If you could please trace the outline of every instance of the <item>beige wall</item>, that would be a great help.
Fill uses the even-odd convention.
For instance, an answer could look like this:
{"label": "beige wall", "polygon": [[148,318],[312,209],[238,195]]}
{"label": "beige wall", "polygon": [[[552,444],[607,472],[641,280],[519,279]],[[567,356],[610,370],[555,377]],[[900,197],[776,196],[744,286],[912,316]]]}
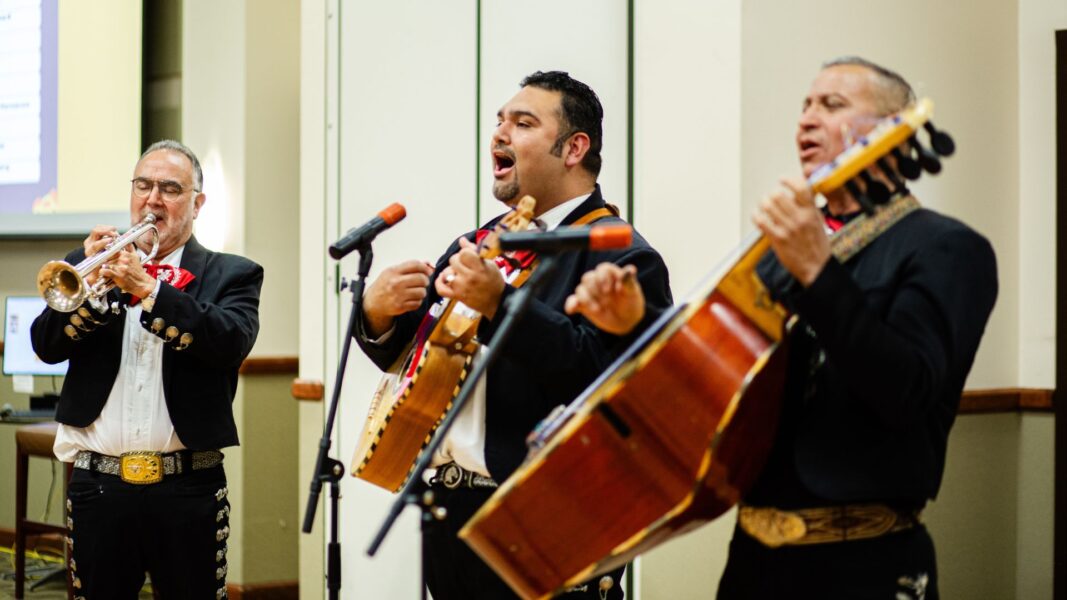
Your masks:
{"label": "beige wall", "polygon": [[129,177],[114,177],[114,173],[132,173],[133,165],[140,153],[141,84],[141,3],[127,0],[105,0],[90,3],[65,0],[59,3],[59,61],[57,182],[59,210],[63,212],[128,211]]}
{"label": "beige wall", "polygon": [[[251,356],[292,356],[297,350],[296,323],[299,210],[296,202],[299,172],[299,5],[281,0],[250,3],[185,0],[183,7],[182,123],[183,141],[197,152],[204,168],[206,203],[197,222],[197,237],[209,248],[242,254],[264,266],[265,276],[260,308],[260,334]],[[243,377],[234,405],[242,446],[227,450],[227,470],[234,512],[231,518],[230,582],[245,584],[296,579],[298,534],[297,435],[298,407],[287,391],[292,375]]]}
{"label": "beige wall", "polygon": [[[327,121],[327,54],[336,55],[336,2],[302,1],[300,19],[300,194],[299,267],[296,279],[299,291],[299,337],[300,377],[325,382],[328,378],[324,357],[327,341],[335,338],[327,335],[325,306],[326,290],[321,282],[327,280],[327,265],[322,252],[325,241],[327,170],[337,167],[325,160],[328,131],[336,131]],[[300,598],[304,600],[324,598],[324,566],[323,505],[319,502],[311,534],[299,534],[299,562]],[[318,443],[323,429],[323,402],[300,402],[299,423],[298,511],[306,510],[308,487],[313,476]],[[303,514],[299,511],[297,517],[302,527]],[[327,53],[327,42],[335,51]],[[328,19],[327,3],[331,6]]]}

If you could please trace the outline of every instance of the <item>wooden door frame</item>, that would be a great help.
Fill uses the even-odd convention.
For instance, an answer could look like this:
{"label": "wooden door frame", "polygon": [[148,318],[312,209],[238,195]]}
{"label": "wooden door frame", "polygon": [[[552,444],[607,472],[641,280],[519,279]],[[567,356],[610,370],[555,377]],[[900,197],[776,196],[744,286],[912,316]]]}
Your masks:
{"label": "wooden door frame", "polygon": [[1054,597],[1058,600],[1067,600],[1067,208],[1067,159],[1067,30],[1058,30],[1056,34],[1056,164],[1056,336],[1056,383],[1053,398],[1055,418],[1055,432],[1054,569],[1053,573]]}

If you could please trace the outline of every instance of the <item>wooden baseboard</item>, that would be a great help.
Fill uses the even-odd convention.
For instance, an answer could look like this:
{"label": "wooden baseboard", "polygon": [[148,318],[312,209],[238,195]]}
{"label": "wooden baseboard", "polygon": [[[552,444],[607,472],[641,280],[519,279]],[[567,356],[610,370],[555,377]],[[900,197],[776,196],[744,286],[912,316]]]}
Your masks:
{"label": "wooden baseboard", "polygon": [[1054,390],[1041,388],[998,388],[996,389],[968,390],[963,393],[959,410],[959,414],[973,414],[1019,412],[1032,412],[1053,413],[1053,394]]}
{"label": "wooden baseboard", "polygon": [[280,581],[254,584],[227,584],[227,593],[230,600],[299,600],[299,586],[297,581]]}
{"label": "wooden baseboard", "polygon": [[317,380],[303,379],[293,379],[291,386],[291,393],[294,398],[298,400],[309,401],[322,401],[324,397],[324,386],[323,382]]}
{"label": "wooden baseboard", "polygon": [[299,361],[297,357],[293,356],[280,356],[276,357],[254,357],[246,358],[242,364],[239,371],[243,375],[278,374],[295,374],[299,372]]}

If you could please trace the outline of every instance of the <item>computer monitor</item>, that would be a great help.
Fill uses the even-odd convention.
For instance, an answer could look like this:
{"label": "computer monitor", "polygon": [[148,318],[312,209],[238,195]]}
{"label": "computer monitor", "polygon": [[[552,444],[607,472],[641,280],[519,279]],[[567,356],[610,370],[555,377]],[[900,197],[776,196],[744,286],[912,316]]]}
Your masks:
{"label": "computer monitor", "polygon": [[38,357],[32,348],[30,326],[46,307],[45,301],[40,296],[7,296],[5,304],[4,333],[3,342],[3,375],[35,375],[46,376],[65,375],[68,365],[67,360],[57,364],[47,364]]}

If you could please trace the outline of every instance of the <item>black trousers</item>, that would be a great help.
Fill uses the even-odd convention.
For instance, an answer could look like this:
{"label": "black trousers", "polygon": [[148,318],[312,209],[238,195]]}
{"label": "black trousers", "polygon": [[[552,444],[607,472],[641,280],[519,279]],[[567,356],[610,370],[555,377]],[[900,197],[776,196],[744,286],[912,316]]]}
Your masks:
{"label": "black trousers", "polygon": [[925,527],[920,527],[871,539],[832,543],[768,548],[736,527],[730,546],[728,562],[718,588],[717,600],[772,600],[776,599],[867,600],[938,600],[936,561],[933,543]]}
{"label": "black trousers", "polygon": [[159,483],[144,485],[125,483],[121,477],[75,468],[68,489],[72,553],[71,567],[76,596],[92,600],[135,600],[148,572],[154,589],[163,600],[205,600],[225,598],[226,542],[229,531],[229,505],[223,466],[166,477]]}
{"label": "black trousers", "polygon": [[[448,515],[444,521],[435,523],[426,537],[427,563],[426,582],[434,600],[508,600],[519,598],[504,581],[457,535],[459,530],[492,494],[494,490],[462,488],[451,490],[436,484],[433,488],[440,505],[447,509]],[[601,600],[596,578],[585,585],[585,589],[570,592],[556,597],[568,600]],[[606,574],[613,578],[614,584],[606,595],[606,599],[621,600],[624,596],[621,586],[624,568]],[[582,540],[573,540],[577,545]]]}

